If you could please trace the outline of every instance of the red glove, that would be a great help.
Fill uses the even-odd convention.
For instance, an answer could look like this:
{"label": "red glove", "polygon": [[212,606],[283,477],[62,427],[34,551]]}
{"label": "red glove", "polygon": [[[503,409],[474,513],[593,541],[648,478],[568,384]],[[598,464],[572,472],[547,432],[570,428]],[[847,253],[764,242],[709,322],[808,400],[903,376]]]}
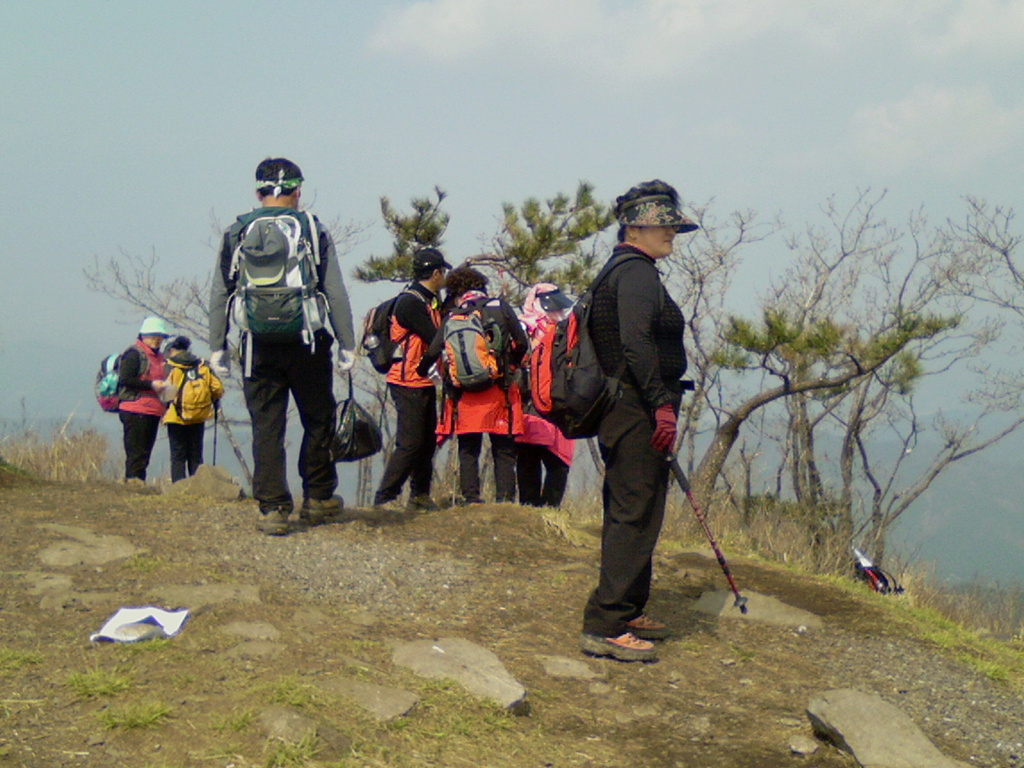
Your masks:
{"label": "red glove", "polygon": [[655,427],[651,439],[651,445],[654,450],[661,452],[671,449],[675,443],[677,432],[676,423],[677,419],[671,405],[666,403],[658,407],[655,411]]}

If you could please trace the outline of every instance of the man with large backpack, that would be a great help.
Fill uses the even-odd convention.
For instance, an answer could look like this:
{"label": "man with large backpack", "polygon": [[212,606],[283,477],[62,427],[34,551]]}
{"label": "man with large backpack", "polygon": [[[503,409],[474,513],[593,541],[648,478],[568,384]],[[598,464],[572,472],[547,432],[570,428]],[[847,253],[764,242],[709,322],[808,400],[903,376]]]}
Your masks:
{"label": "man with large backpack", "polygon": [[395,359],[388,369],[386,381],[396,409],[396,443],[374,498],[374,506],[381,509],[390,506],[398,499],[407,480],[410,486],[407,507],[415,512],[437,509],[430,495],[435,447],[436,403],[435,384],[426,371],[418,372],[417,368],[425,350],[433,339],[440,324],[440,311],[438,295],[450,265],[437,248],[422,248],[413,255],[413,282],[402,291],[393,304],[388,332],[395,349]]}
{"label": "man with large backpack", "polygon": [[657,264],[672,253],[675,235],[697,229],[697,225],[681,212],[675,188],[657,180],[636,185],[615,201],[614,212],[619,223],[618,243],[592,290],[593,300],[587,328],[604,375],[616,381],[615,394],[600,420],[597,441],[606,466],[603,487],[603,522],[600,576],[584,610],[580,649],[586,653],[629,661],[654,661],[657,652],[651,641],[668,637],[668,627],[645,613],[651,585],[653,554],[663,522],[669,478],[668,451],[674,450],[677,417],[687,363],[683,345],[684,315],[663,286]]}
{"label": "man with large backpack", "polygon": [[340,510],[343,502],[335,494],[338,473],[330,454],[335,407],[331,345],[338,341],[338,370],[349,371],[354,363],[354,334],[349,300],[331,235],[313,214],[299,209],[302,175],[298,166],[285,158],[267,158],[256,168],[256,195],[261,205],[240,217],[224,233],[213,276],[210,306],[211,369],[223,378],[228,372],[227,336],[231,322],[241,330],[243,389],[253,428],[253,492],[261,512],[260,529],[268,535],[285,535],[293,505],[286,472],[285,435],[289,392],[294,399],[304,430],[298,465],[304,488],[300,518],[313,526]]}

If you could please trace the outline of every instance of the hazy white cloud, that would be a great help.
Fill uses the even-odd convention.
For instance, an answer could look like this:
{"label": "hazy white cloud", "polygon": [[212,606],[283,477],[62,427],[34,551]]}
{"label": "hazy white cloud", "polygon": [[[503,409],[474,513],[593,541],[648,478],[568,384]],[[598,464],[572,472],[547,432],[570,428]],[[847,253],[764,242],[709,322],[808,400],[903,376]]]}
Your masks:
{"label": "hazy white cloud", "polygon": [[871,105],[859,109],[852,118],[852,141],[871,170],[882,172],[918,168],[954,175],[970,169],[982,161],[997,157],[1020,143],[1024,122],[1024,106],[999,104],[987,86],[947,88],[928,85],[920,86],[902,100]]}
{"label": "hazy white cloud", "polygon": [[369,41],[371,50],[444,62],[496,59],[580,69],[616,79],[654,81],[678,75],[685,66],[727,55],[730,50],[756,39],[781,39],[816,50],[868,50],[882,37],[899,40],[902,51],[930,57],[945,57],[971,50],[990,56],[1019,57],[1024,49],[1024,0],[868,0],[839,6],[806,0],[598,0],[421,0],[392,7]]}
{"label": "hazy white cloud", "polygon": [[781,24],[807,32],[806,9],[813,6],[813,0],[633,0],[628,3],[600,0],[429,0],[423,0],[392,9],[370,40],[371,49],[397,55],[413,55],[447,63],[480,57],[512,57],[544,67],[552,63],[587,70],[601,76],[648,81],[676,76],[680,65],[690,63],[766,33]]}
{"label": "hazy white cloud", "polygon": [[1024,0],[947,0],[941,3],[934,0],[918,0],[918,11],[915,16],[914,50],[927,56],[944,57],[970,52],[989,57],[1009,56],[1020,59],[1024,48]]}

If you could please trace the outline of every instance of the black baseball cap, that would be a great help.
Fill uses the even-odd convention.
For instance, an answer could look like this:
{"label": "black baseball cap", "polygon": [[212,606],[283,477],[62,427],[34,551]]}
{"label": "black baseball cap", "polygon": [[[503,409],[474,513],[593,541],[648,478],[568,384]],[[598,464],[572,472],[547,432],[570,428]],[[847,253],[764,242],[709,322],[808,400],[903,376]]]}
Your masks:
{"label": "black baseball cap", "polygon": [[431,272],[438,268],[451,269],[451,265],[446,261],[442,253],[436,248],[428,247],[416,251],[413,255],[413,269],[416,274]]}
{"label": "black baseball cap", "polygon": [[540,306],[545,312],[558,311],[569,308],[573,305],[573,301],[559,289],[557,288],[549,291],[536,294],[536,299]]}

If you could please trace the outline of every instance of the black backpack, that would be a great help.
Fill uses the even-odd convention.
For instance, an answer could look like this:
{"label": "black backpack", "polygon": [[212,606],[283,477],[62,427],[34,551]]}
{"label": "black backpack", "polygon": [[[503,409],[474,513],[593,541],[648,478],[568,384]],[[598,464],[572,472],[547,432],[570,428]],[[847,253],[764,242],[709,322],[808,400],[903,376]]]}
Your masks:
{"label": "black backpack", "polygon": [[606,264],[566,317],[548,329],[534,347],[530,359],[530,387],[533,406],[540,415],[558,427],[566,438],[588,438],[596,435],[602,419],[616,394],[623,371],[616,377],[608,377],[601,367],[589,330],[590,315],[596,289],[615,268],[630,260],[645,258],[638,255],[629,255]]}
{"label": "black backpack", "polygon": [[407,287],[396,296],[381,303],[367,312],[364,318],[361,345],[363,350],[376,372],[387,374],[394,363],[401,358],[400,346],[409,335],[409,330],[397,340],[391,340],[391,321],[396,303],[403,294],[412,294],[423,300],[423,295]]}

